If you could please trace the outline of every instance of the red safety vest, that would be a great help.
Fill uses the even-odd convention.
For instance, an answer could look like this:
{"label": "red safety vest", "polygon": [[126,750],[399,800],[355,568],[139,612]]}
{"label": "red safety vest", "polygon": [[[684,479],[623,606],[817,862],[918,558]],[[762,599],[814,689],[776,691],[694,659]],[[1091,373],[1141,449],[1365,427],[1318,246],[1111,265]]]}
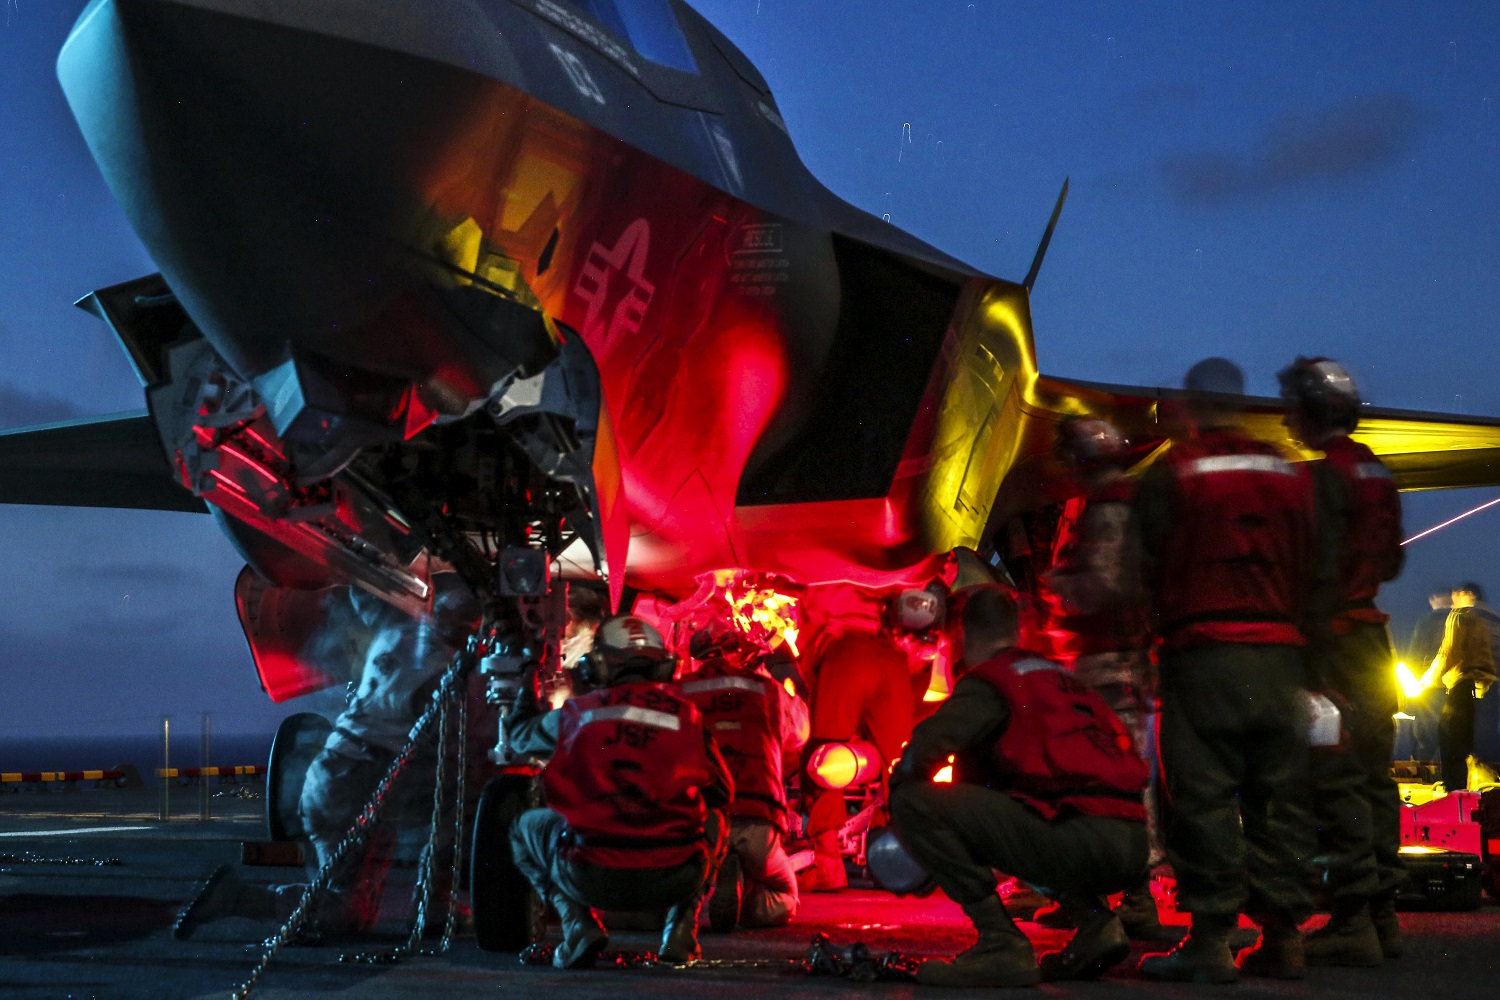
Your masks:
{"label": "red safety vest", "polygon": [[[1048,630],[1052,649],[1058,658],[1069,664],[1079,656],[1150,648],[1151,640],[1150,627],[1144,606],[1127,606],[1089,613],[1067,613],[1057,598],[1048,595],[1051,608]],[[1135,485],[1133,481],[1122,479],[1101,487],[1088,497],[1073,498],[1065,504],[1049,569],[1055,570],[1069,558],[1071,549],[1078,544],[1081,525],[1089,505],[1100,503],[1120,503],[1129,506],[1134,502]]]}
{"label": "red safety vest", "polygon": [[639,682],[619,684],[570,700],[563,705],[556,752],[541,775],[546,804],[566,819],[569,841],[566,857],[588,863],[619,868],[652,868],[679,865],[703,850],[705,806],[700,790],[711,782],[702,720],[697,708],[665,684]]}
{"label": "red safety vest", "polygon": [[1326,466],[1337,474],[1344,488],[1348,506],[1348,518],[1339,567],[1339,580],[1342,590],[1342,605],[1334,617],[1334,631],[1346,633],[1354,623],[1385,624],[1390,618],[1373,605],[1380,585],[1399,574],[1403,559],[1400,498],[1390,472],[1367,446],[1340,435],[1326,444]]}
{"label": "red safety vest", "polygon": [[1298,621],[1304,609],[1314,518],[1314,493],[1307,467],[1287,462],[1274,447],[1234,430],[1216,429],[1174,445],[1164,460],[1174,479],[1170,527],[1156,575],[1155,609],[1165,649],[1182,648],[1207,643],[1304,644]]}
{"label": "red safety vest", "polygon": [[782,718],[779,685],[769,677],[733,667],[719,657],[705,662],[697,673],[678,683],[678,690],[700,710],[704,725],[715,738],[735,783],[735,794],[730,814],[767,820],[785,832],[786,805],[782,753]]}
{"label": "red safety vest", "polygon": [[1012,648],[967,673],[993,686],[1009,704],[1009,719],[993,750],[1003,791],[1029,805],[1048,819],[1072,813],[1145,822],[1143,795],[1149,776],[1148,768],[1136,750],[1128,730],[1098,694],[1083,685],[1059,664],[1026,650]]}

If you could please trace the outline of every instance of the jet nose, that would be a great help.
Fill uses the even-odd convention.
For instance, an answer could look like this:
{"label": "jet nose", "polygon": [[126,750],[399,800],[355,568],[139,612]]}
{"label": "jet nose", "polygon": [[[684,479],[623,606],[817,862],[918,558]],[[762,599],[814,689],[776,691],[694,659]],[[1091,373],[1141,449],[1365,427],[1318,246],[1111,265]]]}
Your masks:
{"label": "jet nose", "polygon": [[[485,87],[499,86],[449,65],[316,28],[317,14],[351,6],[315,0],[286,5],[230,0],[96,0],[83,13],[58,59],[62,88],[106,180],[183,305],[222,356],[247,377],[260,376],[302,351],[432,388],[438,412],[459,412],[487,394],[494,375],[450,329],[440,296],[451,276],[421,256],[453,223],[434,218],[425,189],[431,161]],[[297,16],[297,23],[268,20],[265,11]]]}

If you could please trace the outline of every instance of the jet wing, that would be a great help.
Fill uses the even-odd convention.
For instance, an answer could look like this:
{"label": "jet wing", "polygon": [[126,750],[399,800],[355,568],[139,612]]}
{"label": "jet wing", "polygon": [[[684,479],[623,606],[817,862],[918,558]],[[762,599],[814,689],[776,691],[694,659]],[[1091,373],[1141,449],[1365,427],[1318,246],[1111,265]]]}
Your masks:
{"label": "jet wing", "polygon": [[205,513],[207,509],[203,502],[176,482],[151,419],[144,410],[0,432],[0,503],[145,509]]}
{"label": "jet wing", "polygon": [[[1412,491],[1500,485],[1500,418],[1474,417],[1366,406],[1354,438],[1369,446],[1391,469],[1399,490]],[[1138,442],[1167,438],[1187,395],[1179,390],[1110,385],[1040,376],[1035,385],[1034,404],[1060,419],[1067,414],[1086,413],[1111,417]],[[1246,396],[1242,425],[1259,439],[1276,443],[1307,458],[1315,454],[1293,444],[1281,422],[1283,407],[1279,399]]]}

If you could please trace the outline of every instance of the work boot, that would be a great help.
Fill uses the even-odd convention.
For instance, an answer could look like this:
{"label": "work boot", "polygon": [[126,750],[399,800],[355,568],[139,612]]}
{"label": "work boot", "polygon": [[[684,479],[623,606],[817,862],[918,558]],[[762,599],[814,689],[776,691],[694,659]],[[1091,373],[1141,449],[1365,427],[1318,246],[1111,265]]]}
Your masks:
{"label": "work boot", "polygon": [[1146,942],[1174,942],[1180,939],[1181,931],[1162,925],[1156,902],[1151,890],[1150,878],[1142,885],[1125,892],[1114,911],[1130,940]]}
{"label": "work boot", "polygon": [[1302,935],[1296,923],[1286,918],[1269,917],[1258,921],[1261,927],[1260,941],[1256,946],[1241,953],[1238,960],[1238,968],[1244,974],[1268,978],[1292,980],[1304,978],[1307,964]]}
{"label": "work boot", "polygon": [[837,831],[827,831],[813,837],[814,866],[798,876],[799,892],[833,891],[846,888],[848,881],[839,845]]}
{"label": "work boot", "polygon": [[1059,903],[1053,902],[1035,911],[1030,921],[1050,929],[1072,929],[1077,927],[1074,914],[1070,910]]}
{"label": "work boot", "polygon": [[1381,946],[1383,957],[1389,959],[1400,958],[1404,952],[1404,944],[1401,927],[1397,916],[1394,891],[1387,895],[1372,900],[1370,904],[1370,916]]}
{"label": "work boot", "polygon": [[1376,967],[1383,963],[1384,956],[1380,939],[1371,918],[1369,906],[1364,900],[1336,903],[1329,921],[1325,926],[1307,935],[1304,942],[1305,963],[1315,966]]}
{"label": "work boot", "polygon": [[1035,985],[1042,978],[1030,941],[1015,926],[998,896],[990,896],[978,903],[963,905],[962,909],[978,931],[978,939],[974,945],[951,960],[928,960],[918,967],[917,982],[926,985],[961,987],[1015,987]]}
{"label": "work boot", "polygon": [[1140,963],[1139,972],[1146,979],[1207,984],[1229,984],[1237,981],[1238,973],[1229,945],[1229,936],[1236,923],[1235,916],[1194,914],[1189,935],[1177,947],[1166,953],[1146,955]]}
{"label": "work boot", "polygon": [[672,907],[668,912],[658,955],[660,962],[681,965],[695,962],[702,957],[696,934],[702,896],[695,896],[691,900]]}
{"label": "work boot", "polygon": [[709,928],[716,933],[728,933],[734,930],[739,922],[743,903],[744,883],[742,862],[738,855],[731,850],[726,854],[716,878],[713,894],[709,902]]}
{"label": "work boot", "polygon": [[1029,885],[1019,880],[1011,880],[1011,891],[1002,895],[1003,905],[1008,915],[1014,920],[1032,920],[1043,910],[1054,905],[1053,901]]}
{"label": "work boot", "polygon": [[1097,897],[1089,900],[1066,900],[1064,905],[1078,929],[1062,951],[1045,954],[1040,961],[1041,976],[1046,981],[1094,979],[1127,958],[1130,952],[1129,939],[1117,915],[1110,910],[1105,900]]}
{"label": "work boot", "polygon": [[553,954],[552,964],[559,969],[578,969],[591,968],[600,953],[608,943],[608,935],[591,908],[555,890],[548,899],[559,917],[563,938]]}
{"label": "work boot", "polygon": [[180,913],[173,927],[172,934],[177,941],[188,940],[202,924],[235,915],[240,889],[243,884],[230,865],[221,865],[212,872],[200,887],[194,897]]}

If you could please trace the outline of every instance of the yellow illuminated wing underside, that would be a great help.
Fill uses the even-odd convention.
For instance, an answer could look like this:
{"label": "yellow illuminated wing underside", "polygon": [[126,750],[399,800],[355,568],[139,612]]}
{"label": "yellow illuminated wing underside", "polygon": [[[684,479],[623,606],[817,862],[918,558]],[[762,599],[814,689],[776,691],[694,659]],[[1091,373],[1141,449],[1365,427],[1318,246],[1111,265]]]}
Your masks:
{"label": "yellow illuminated wing underside", "polygon": [[[1500,485],[1500,418],[1477,417],[1366,407],[1354,437],[1371,448],[1390,467],[1400,490],[1411,491]],[[1181,391],[1072,381],[1040,376],[1032,394],[1033,417],[1058,419],[1069,414],[1096,414],[1114,419],[1136,442],[1169,436],[1184,395]],[[1262,397],[1245,397],[1244,427],[1256,436],[1310,458],[1314,454],[1294,445],[1281,422],[1281,401]]]}

